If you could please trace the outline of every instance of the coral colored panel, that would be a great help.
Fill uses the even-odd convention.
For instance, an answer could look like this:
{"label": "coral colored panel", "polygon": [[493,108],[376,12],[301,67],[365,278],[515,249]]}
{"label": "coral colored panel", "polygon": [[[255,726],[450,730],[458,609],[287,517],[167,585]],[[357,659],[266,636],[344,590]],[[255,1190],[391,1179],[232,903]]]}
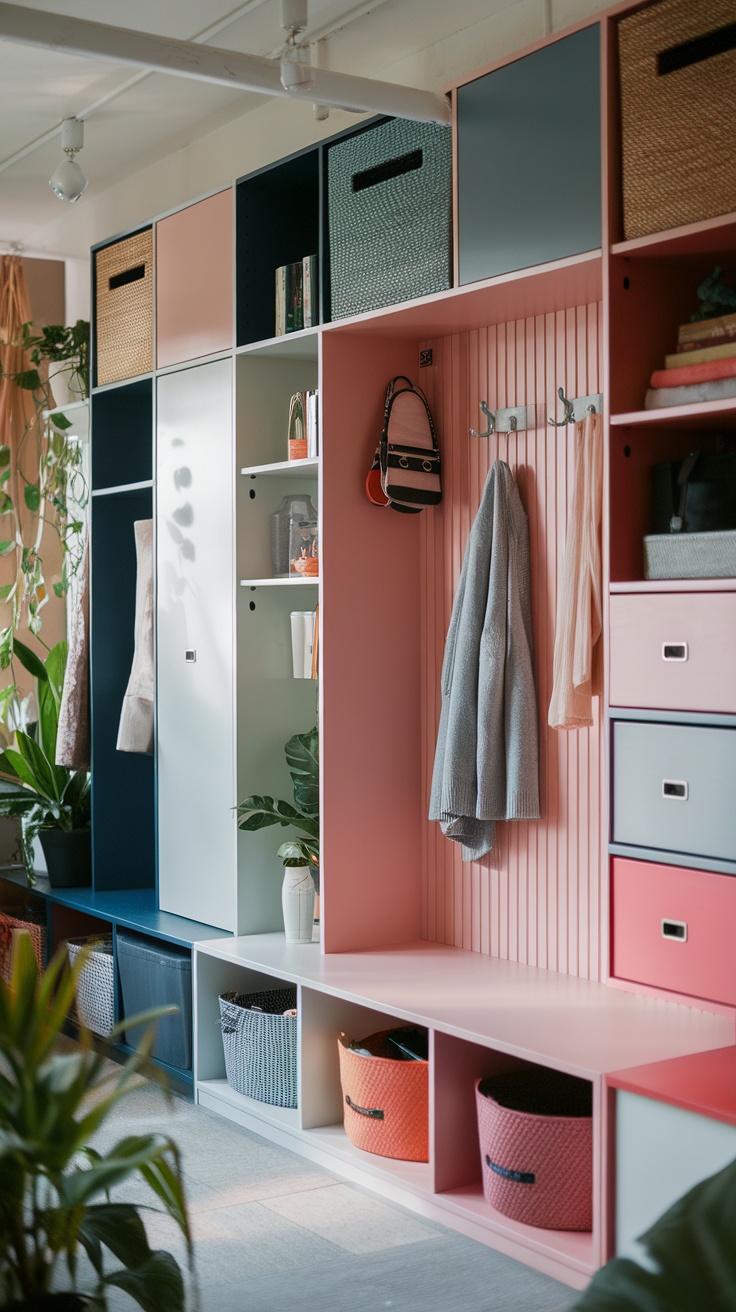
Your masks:
{"label": "coral colored panel", "polygon": [[617,977],[729,1005],[736,1005],[736,968],[733,952],[733,927],[736,920],[736,880],[731,876],[618,858],[613,860],[613,974]]}
{"label": "coral colored panel", "polygon": [[165,218],[156,225],[156,276],[157,364],[159,369],[231,348],[233,342],[233,192],[228,189]]}
{"label": "coral colored panel", "polygon": [[[421,516],[423,814],[427,814],[440,705],[440,674],[446,636],[466,543],[488,472],[495,458],[506,460],[514,474],[529,518],[535,675],[538,701],[542,817],[539,821],[498,823],[494,851],[478,863],[461,863],[459,847],[445,839],[436,823],[424,821],[423,934],[427,939],[591,979],[603,977],[602,947],[607,922],[602,854],[605,780],[600,701],[594,701],[594,725],[581,731],[559,732],[546,727],[551,690],[557,593],[572,487],[573,428],[550,428],[546,417],[559,414],[558,386],[570,397],[596,393],[601,385],[601,309],[593,303],[433,340],[434,362],[419,378],[430,395],[441,440],[443,463],[443,503]],[[468,436],[470,427],[483,430],[480,400],[492,408],[526,404],[536,405],[536,428],[479,439]]]}

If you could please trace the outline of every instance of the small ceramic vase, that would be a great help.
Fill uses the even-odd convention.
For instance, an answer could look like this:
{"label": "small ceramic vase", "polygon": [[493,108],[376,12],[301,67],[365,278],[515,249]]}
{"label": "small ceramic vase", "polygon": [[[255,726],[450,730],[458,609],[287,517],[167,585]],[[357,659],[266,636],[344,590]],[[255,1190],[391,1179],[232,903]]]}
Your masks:
{"label": "small ceramic vase", "polygon": [[315,888],[310,868],[306,866],[285,866],[282,890],[282,905],[286,942],[312,942],[314,917]]}

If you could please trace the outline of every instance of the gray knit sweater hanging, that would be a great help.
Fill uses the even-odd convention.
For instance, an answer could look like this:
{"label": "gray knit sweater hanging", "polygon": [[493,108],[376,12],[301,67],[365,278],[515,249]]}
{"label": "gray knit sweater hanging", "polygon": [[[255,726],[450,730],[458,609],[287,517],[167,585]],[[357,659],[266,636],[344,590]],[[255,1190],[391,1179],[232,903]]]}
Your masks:
{"label": "gray knit sweater hanging", "polygon": [[488,476],[479,508],[468,540],[446,643],[442,673],[442,704],[428,818],[439,821],[444,835],[462,844],[462,860],[475,861],[492,849],[496,819],[539,819],[538,748],[537,710],[533,671],[528,522],[511,469],[503,462],[496,460]]}

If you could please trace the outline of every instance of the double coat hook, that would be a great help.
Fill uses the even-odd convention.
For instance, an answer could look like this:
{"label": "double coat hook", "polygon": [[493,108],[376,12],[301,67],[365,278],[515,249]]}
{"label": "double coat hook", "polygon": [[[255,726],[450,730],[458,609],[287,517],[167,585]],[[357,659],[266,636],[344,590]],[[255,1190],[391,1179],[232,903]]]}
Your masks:
{"label": "double coat hook", "polygon": [[563,387],[559,387],[557,394],[564,407],[564,416],[559,422],[552,417],[548,417],[548,424],[555,427],[559,427],[574,423],[584,418],[586,414],[602,413],[602,393],[592,394],[584,397],[572,399],[566,397]]}
{"label": "double coat hook", "polygon": [[534,426],[534,407],[528,406],[519,406],[500,409],[493,411],[489,409],[486,400],[481,400],[480,405],[481,410],[487,421],[487,427],[485,432],[479,432],[471,428],[469,432],[472,437],[487,438],[497,433],[522,431]]}

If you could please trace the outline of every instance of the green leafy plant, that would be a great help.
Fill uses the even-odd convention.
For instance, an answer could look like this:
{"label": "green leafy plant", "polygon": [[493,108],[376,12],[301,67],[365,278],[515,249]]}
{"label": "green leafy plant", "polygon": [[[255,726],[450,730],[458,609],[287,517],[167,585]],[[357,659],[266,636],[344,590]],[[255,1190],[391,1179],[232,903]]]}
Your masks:
{"label": "green leafy plant", "polygon": [[653,1262],[654,1269],[646,1269],[628,1258],[614,1258],[596,1274],[581,1298],[573,1305],[573,1312],[666,1312],[689,1312],[702,1308],[714,1312],[736,1309],[736,1162],[698,1184],[674,1204],[641,1238]]}
{"label": "green leafy plant", "polygon": [[87,771],[74,771],[55,763],[60,708],[67,654],[67,642],[61,642],[51,649],[44,663],[16,640],[16,652],[21,646],[23,664],[37,677],[38,719],[31,732],[16,730],[16,747],[0,752],[0,816],[20,817],[24,858],[30,882],[33,878],[32,844],[42,827],[69,831],[87,828],[90,824],[90,777]]}
{"label": "green leafy plant", "polygon": [[[39,978],[29,934],[21,932],[15,935],[10,985],[0,979],[0,1241],[0,1305],[10,1309],[58,1312],[106,1308],[109,1289],[122,1289],[147,1312],[183,1312],[186,1294],[181,1269],[171,1253],[151,1250],[139,1207],[110,1201],[110,1190],[137,1174],[181,1229],[192,1265],[192,1244],[178,1149],[170,1138],[153,1133],[124,1137],[105,1154],[90,1146],[90,1141],[120,1100],[135,1088],[134,1079],[149,1057],[154,1034],[149,1028],[137,1051],[111,1073],[103,1055],[94,1050],[89,1032],[82,1028],[78,1050],[62,1055],[53,1051],[65,1022],[86,957],[83,951],[70,971],[63,947]],[[138,1024],[151,1020],[159,1012],[134,1018]],[[109,1270],[111,1256],[121,1265]],[[122,1026],[117,1026],[110,1038],[119,1037]],[[80,1269],[83,1253],[90,1261]]]}
{"label": "green leafy plant", "polygon": [[293,786],[294,805],[268,796],[252,795],[239,804],[237,810],[239,827],[249,832],[275,825],[299,829],[306,837],[288,840],[281,845],[277,854],[285,867],[309,865],[317,891],[319,887],[319,734],[316,726],[307,733],[295,735],[289,739],[284,748]]}
{"label": "green leafy plant", "polygon": [[89,360],[90,326],[88,321],[80,319],[73,326],[46,325],[37,333],[33,333],[33,322],[22,324],[20,343],[24,351],[30,352],[30,362],[36,366],[61,363],[69,366],[70,379],[81,398],[89,397]]}

